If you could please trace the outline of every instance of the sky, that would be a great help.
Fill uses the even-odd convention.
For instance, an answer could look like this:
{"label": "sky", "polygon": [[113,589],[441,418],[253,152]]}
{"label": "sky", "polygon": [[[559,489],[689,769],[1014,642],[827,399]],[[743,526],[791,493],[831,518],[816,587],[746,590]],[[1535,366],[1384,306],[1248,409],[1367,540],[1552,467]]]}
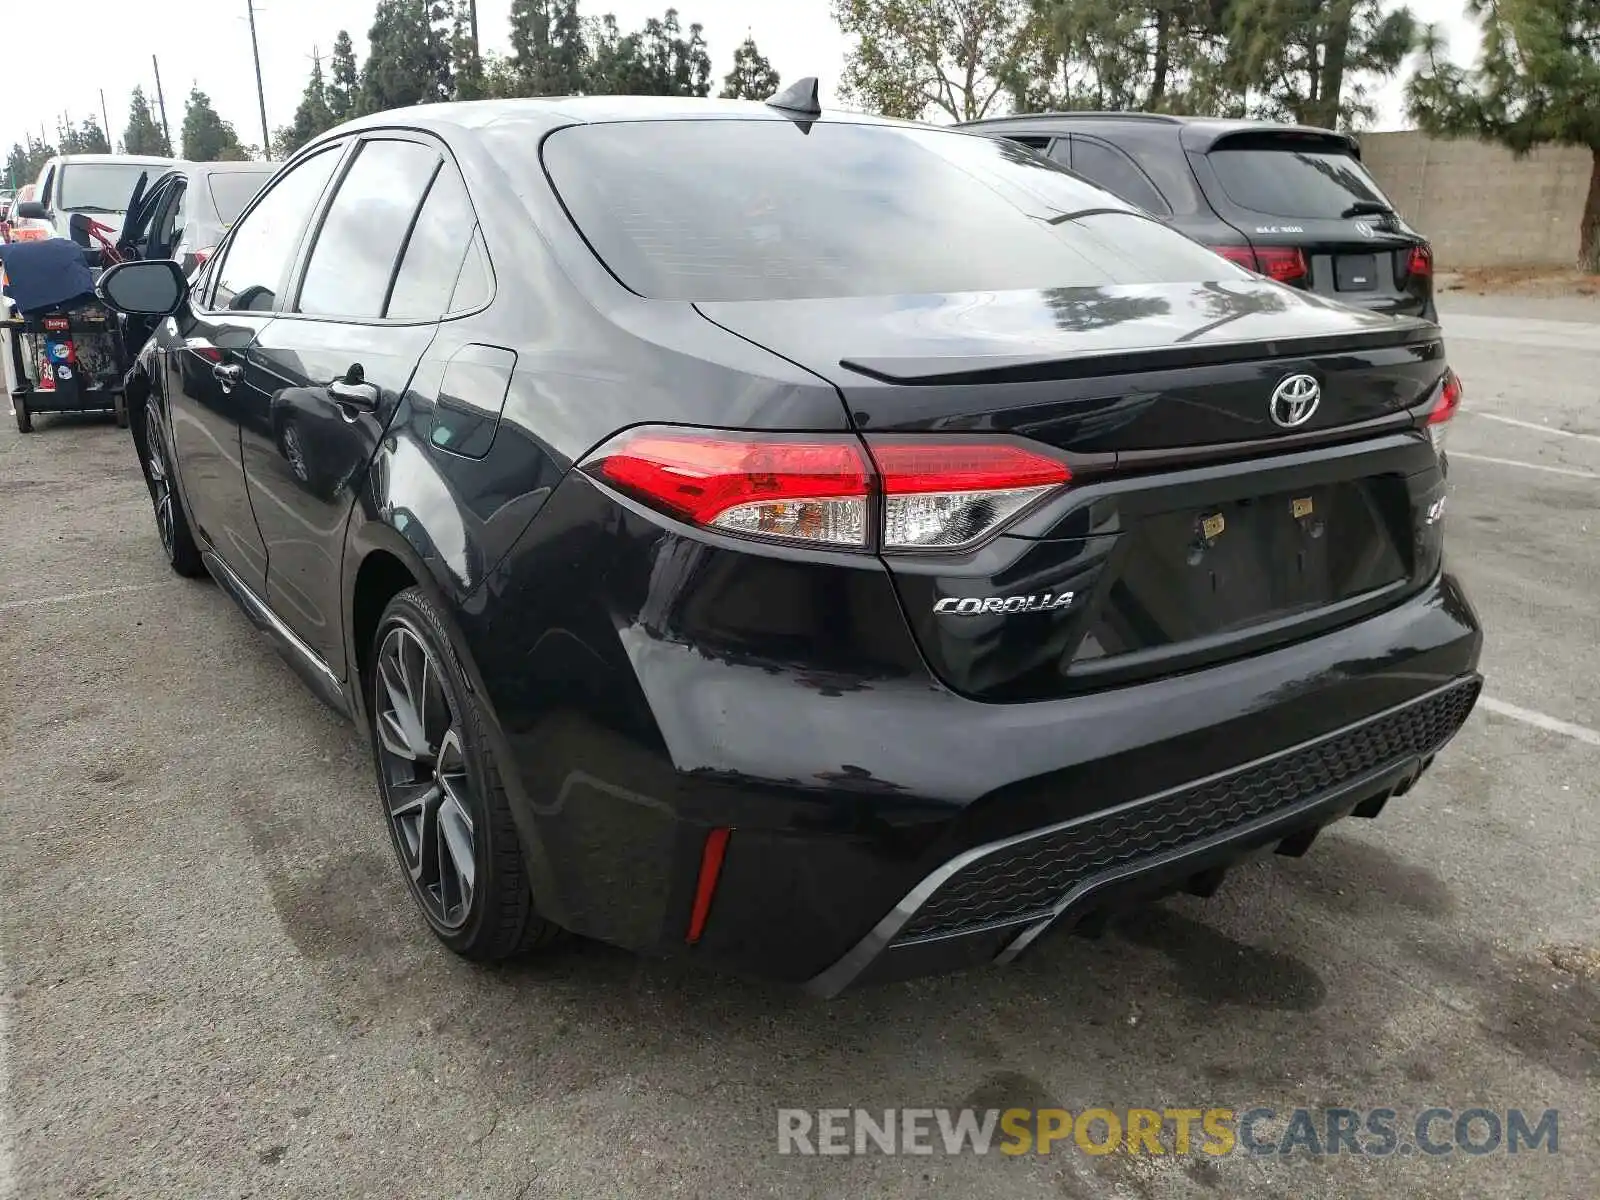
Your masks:
{"label": "sky", "polygon": [[[99,110],[102,88],[114,141],[126,125],[130,92],[142,84],[154,103],[154,76],[150,55],[158,54],[170,125],[176,142],[187,92],[198,85],[247,144],[261,141],[261,124],[253,74],[246,0],[71,0],[70,34],[47,5],[26,2],[7,6],[4,39],[8,51],[0,62],[0,152],[43,123],[51,141],[63,111],[76,123]],[[749,32],[786,81],[808,74],[819,76],[824,104],[832,103],[847,43],[831,17],[829,0],[581,0],[586,16],[614,12],[624,30],[636,28],[674,4],[683,23],[703,23],[717,86],[730,68],[734,48]],[[268,126],[288,125],[307,79],[314,47],[326,54],[340,28],[349,30],[362,56],[374,0],[255,0]],[[1453,57],[1468,63],[1475,57],[1477,37],[1460,0],[1410,0],[1420,20],[1442,22],[1450,33]],[[506,50],[510,0],[479,0],[480,35],[486,49]],[[1400,82],[1396,80],[1381,93],[1379,128],[1404,128]],[[20,53],[17,44],[30,25],[64,35],[47,50]]]}

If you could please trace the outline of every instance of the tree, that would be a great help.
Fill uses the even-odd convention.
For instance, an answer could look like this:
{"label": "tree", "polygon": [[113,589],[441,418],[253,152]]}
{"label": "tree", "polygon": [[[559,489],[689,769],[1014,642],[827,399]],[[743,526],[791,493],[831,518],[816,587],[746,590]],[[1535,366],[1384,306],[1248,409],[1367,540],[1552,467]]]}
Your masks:
{"label": "tree", "polygon": [[131,155],[149,155],[167,157],[172,156],[172,148],[162,128],[155,119],[141,86],[132,91],[129,121],[122,138],[125,152]]}
{"label": "tree", "polygon": [[347,31],[341,29],[336,37],[330,62],[329,78],[326,91],[326,101],[335,125],[355,116],[360,86],[359,73],[351,37]]}
{"label": "tree", "polygon": [[449,45],[453,98],[459,101],[483,99],[489,94],[483,62],[472,34],[470,19],[470,0],[455,0]]}
{"label": "tree", "polygon": [[1468,11],[1481,23],[1483,33],[1478,67],[1469,72],[1443,59],[1443,40],[1436,28],[1430,26],[1423,41],[1423,64],[1406,87],[1409,113],[1426,132],[1444,136],[1474,135],[1505,145],[1519,157],[1544,144],[1583,146],[1591,150],[1592,164],[1586,201],[1580,221],[1579,268],[1600,274],[1600,0],[1467,0]]}
{"label": "tree", "polygon": [[765,100],[774,95],[780,87],[780,77],[767,58],[760,53],[752,36],[748,36],[734,51],[733,69],[725,78],[721,95],[725,98],[736,99]]}
{"label": "tree", "polygon": [[607,14],[601,18],[586,23],[585,40],[590,56],[585,89],[588,93],[602,95],[639,94],[643,86],[643,66],[640,58],[639,33],[621,34],[615,15]]}
{"label": "tree", "polygon": [[369,32],[369,52],[361,80],[359,110],[365,114],[449,99],[450,93],[448,36],[439,25],[446,17],[445,7],[434,0],[379,0]]}
{"label": "tree", "polygon": [[1393,77],[1414,45],[1417,29],[1411,10],[1403,5],[1391,8],[1382,0],[1232,0],[1229,20],[1230,54],[1229,75],[1241,92],[1249,91],[1251,115],[1329,127],[1354,126],[1374,119],[1369,85]]}
{"label": "tree", "polygon": [[14,144],[8,156],[6,168],[9,186],[20,187],[35,180],[46,161],[57,153],[56,147],[28,136],[24,144]]}
{"label": "tree", "polygon": [[843,97],[889,116],[917,119],[935,110],[957,121],[983,118],[1017,88],[1020,65],[1037,57],[1045,25],[1028,0],[833,0],[833,13],[843,32],[857,40],[845,59],[841,90]]}
{"label": "tree", "polygon": [[188,98],[182,130],[182,149],[184,158],[195,162],[238,160],[248,156],[240,143],[234,127],[216,112],[207,94],[194,87]]}
{"label": "tree", "polygon": [[291,125],[278,131],[274,138],[274,153],[281,158],[287,158],[318,135],[337,124],[328,101],[328,89],[323,71],[320,52],[314,49],[312,71]]}
{"label": "tree", "polygon": [[662,19],[649,18],[637,36],[641,74],[640,94],[706,97],[710,90],[711,63],[703,36],[703,26],[697,23],[689,25],[689,37],[683,38],[677,10],[668,8]]}
{"label": "tree", "polygon": [[1054,109],[1135,110],[1242,115],[1243,96],[1231,95],[1219,76],[1228,55],[1224,29],[1224,0],[1034,0],[1034,9],[1042,23],[1041,38],[1031,57],[1023,60],[1007,85],[1018,111]]}
{"label": "tree", "polygon": [[520,94],[534,96],[575,95],[586,91],[589,54],[583,23],[579,17],[577,0],[513,0],[510,16],[511,26],[512,63],[523,89]]}
{"label": "tree", "polygon": [[98,121],[91,116],[87,118],[76,129],[64,121],[58,124],[59,154],[102,154],[111,152],[110,144]]}

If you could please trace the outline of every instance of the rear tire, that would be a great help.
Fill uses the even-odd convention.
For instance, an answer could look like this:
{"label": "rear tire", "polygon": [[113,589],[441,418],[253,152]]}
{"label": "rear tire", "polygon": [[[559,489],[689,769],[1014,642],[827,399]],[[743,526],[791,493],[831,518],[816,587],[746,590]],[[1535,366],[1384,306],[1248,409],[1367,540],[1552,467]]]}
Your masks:
{"label": "rear tire", "polygon": [[120,392],[114,395],[113,406],[113,413],[116,425],[119,429],[128,429],[129,421],[126,398],[124,394]]}
{"label": "rear tire", "polygon": [[33,431],[32,418],[27,406],[26,399],[21,396],[13,396],[12,403],[16,426],[20,434],[27,434]]}
{"label": "rear tire", "polygon": [[433,933],[454,952],[473,961],[493,962],[539,949],[559,939],[562,931],[539,915],[535,907],[520,842],[477,701],[455,660],[442,617],[420,589],[411,588],[394,597],[383,611],[373,640],[365,684],[380,798],[394,849],[413,897]]}

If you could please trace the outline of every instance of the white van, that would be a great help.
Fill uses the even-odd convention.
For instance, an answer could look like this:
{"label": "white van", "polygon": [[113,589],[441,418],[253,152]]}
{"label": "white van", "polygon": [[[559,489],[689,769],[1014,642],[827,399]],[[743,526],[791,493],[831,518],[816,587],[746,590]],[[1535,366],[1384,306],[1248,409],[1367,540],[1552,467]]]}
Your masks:
{"label": "white van", "polygon": [[147,174],[151,181],[173,165],[173,159],[133,155],[83,154],[52,157],[43,165],[35,184],[33,201],[13,205],[12,220],[13,230],[48,229],[54,237],[70,237],[70,218],[75,213],[83,213],[98,222],[119,231],[140,174]]}

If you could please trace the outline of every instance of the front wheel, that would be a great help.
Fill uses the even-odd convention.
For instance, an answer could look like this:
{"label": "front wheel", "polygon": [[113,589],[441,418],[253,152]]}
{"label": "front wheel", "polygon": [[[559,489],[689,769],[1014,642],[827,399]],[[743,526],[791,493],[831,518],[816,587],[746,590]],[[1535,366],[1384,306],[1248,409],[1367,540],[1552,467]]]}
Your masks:
{"label": "front wheel", "polygon": [[163,423],[156,409],[149,406],[146,410],[143,468],[152,500],[160,540],[170,566],[179,575],[192,578],[204,575],[205,567],[191,530],[170,466]]}
{"label": "front wheel", "polygon": [[536,912],[514,823],[477,704],[451,652],[443,619],[419,588],[397,594],[384,611],[373,642],[367,692],[380,794],[393,845],[414,899],[435,935],[454,952],[477,961],[494,961],[547,945],[560,931]]}

